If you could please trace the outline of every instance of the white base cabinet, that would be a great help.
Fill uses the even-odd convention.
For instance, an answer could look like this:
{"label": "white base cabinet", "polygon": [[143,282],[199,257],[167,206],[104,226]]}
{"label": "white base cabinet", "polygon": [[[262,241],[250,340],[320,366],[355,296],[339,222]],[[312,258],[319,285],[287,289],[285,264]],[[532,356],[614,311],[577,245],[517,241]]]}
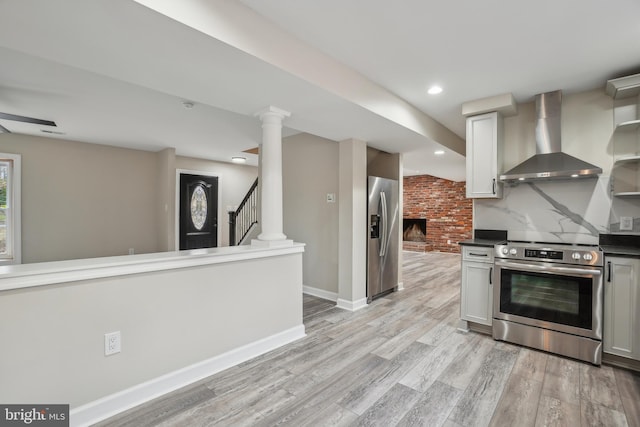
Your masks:
{"label": "white base cabinet", "polygon": [[605,260],[604,309],[603,352],[632,359],[640,360],[640,291],[639,287],[640,259],[623,257],[607,256]]}
{"label": "white base cabinet", "polygon": [[461,319],[489,326],[492,326],[493,300],[493,287],[492,283],[493,261],[493,248],[469,246],[463,246],[462,251],[461,306]]}

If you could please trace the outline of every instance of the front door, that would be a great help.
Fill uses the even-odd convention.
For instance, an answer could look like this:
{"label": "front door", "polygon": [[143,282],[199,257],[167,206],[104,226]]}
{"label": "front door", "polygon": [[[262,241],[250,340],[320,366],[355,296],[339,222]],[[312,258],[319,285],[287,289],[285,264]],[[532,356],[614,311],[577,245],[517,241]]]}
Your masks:
{"label": "front door", "polygon": [[180,174],[180,213],[179,250],[216,247],[217,243],[218,177],[186,174]]}

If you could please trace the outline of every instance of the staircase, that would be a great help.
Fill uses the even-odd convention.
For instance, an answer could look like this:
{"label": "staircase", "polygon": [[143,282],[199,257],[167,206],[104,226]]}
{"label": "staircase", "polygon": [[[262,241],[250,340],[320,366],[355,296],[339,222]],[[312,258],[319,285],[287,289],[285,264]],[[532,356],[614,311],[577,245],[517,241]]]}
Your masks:
{"label": "staircase", "polygon": [[257,213],[258,193],[258,178],[256,178],[243,200],[235,211],[229,211],[229,246],[242,245],[249,233],[258,223]]}

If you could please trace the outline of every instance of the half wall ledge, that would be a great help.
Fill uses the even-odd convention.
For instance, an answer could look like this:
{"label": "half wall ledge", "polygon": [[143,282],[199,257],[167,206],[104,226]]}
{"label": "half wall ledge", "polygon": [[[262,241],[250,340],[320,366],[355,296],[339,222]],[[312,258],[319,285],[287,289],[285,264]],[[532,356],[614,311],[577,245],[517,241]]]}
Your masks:
{"label": "half wall ledge", "polygon": [[288,246],[262,247],[244,245],[238,246],[132,255],[82,259],[28,264],[0,266],[0,291],[50,285],[85,280],[120,276],[134,274],[164,271],[182,268],[202,266],[270,257],[304,252],[304,243],[294,243]]}

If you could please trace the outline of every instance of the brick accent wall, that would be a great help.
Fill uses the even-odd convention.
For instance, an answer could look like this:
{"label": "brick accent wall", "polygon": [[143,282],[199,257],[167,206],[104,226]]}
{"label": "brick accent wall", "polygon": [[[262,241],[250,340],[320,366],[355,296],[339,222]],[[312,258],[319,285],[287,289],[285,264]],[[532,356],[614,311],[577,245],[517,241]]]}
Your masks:
{"label": "brick accent wall", "polygon": [[466,199],[466,182],[456,182],[428,175],[404,177],[403,210],[405,218],[427,218],[427,234],[425,243],[403,242],[404,250],[449,252],[460,253],[458,242],[466,239],[470,239],[472,235],[472,199]]}

